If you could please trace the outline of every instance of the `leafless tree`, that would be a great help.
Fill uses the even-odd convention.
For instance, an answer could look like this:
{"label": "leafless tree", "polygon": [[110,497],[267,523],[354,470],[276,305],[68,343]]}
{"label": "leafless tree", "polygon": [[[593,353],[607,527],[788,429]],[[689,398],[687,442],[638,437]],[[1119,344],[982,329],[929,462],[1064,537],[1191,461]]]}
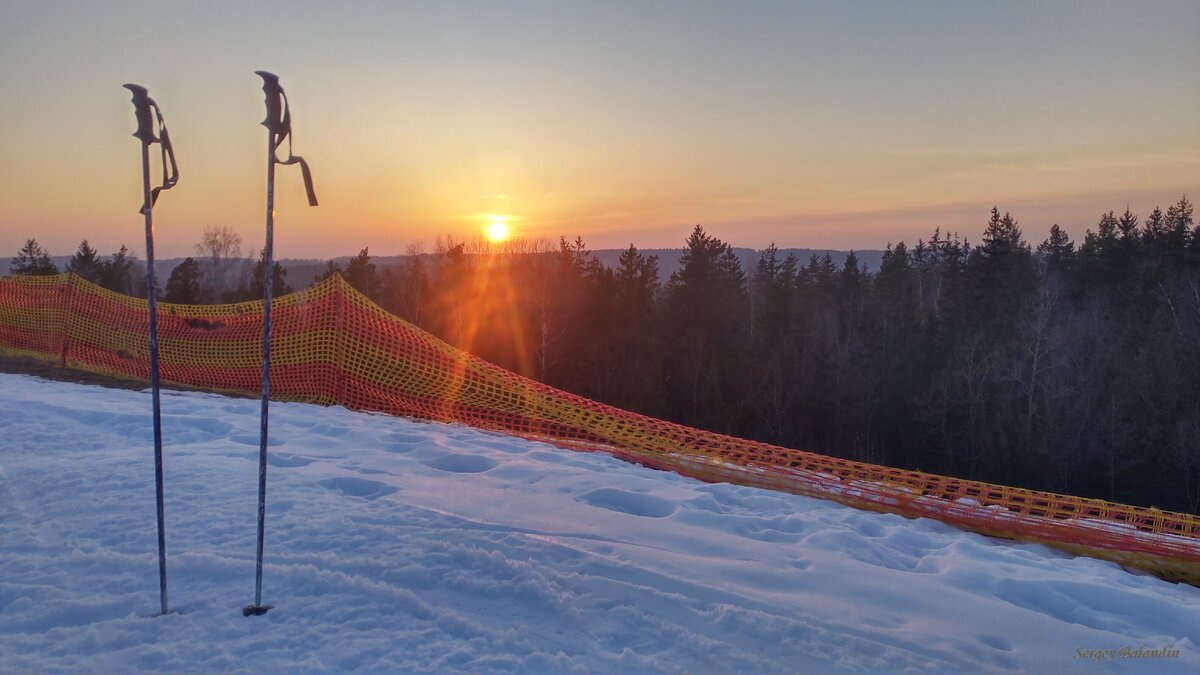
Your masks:
{"label": "leafless tree", "polygon": [[250,267],[249,261],[241,257],[241,247],[242,241],[240,235],[227,225],[217,226],[209,225],[204,228],[200,241],[195,244],[194,249],[201,258],[201,268],[204,302],[220,302],[244,283]]}

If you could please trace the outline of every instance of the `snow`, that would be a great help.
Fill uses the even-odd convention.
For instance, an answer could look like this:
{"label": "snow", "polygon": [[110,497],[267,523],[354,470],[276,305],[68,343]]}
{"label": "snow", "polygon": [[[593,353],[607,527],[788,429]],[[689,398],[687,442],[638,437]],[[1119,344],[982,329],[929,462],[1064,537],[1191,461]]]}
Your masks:
{"label": "snow", "polygon": [[465,428],[300,404],[272,404],[264,601],[276,607],[265,616],[244,618],[239,610],[254,599],[258,402],[200,393],[163,393],[170,604],[177,613],[159,618],[149,394],[0,375],[0,672],[494,672],[1095,672],[1100,660],[1106,672],[1200,672],[1200,589],[1126,572],[1112,563],[1068,556],[1041,546],[997,541],[931,521],[858,511],[829,502],[741,486],[703,483],[625,463],[605,455],[574,452]]}

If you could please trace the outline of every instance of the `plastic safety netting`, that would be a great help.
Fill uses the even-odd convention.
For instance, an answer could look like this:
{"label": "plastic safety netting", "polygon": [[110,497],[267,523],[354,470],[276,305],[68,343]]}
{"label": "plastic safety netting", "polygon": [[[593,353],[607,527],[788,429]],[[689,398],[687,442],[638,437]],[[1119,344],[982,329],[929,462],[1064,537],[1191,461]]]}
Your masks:
{"label": "plastic safety netting", "polygon": [[[988,535],[1037,542],[1200,586],[1200,518],[1191,515],[972,481],[839,459],[695,429],[607,406],[525,378],[477,358],[382,310],[336,275],[301,292],[276,298],[273,307],[271,390],[273,399],[344,405],[349,408],[460,423],[580,450],[603,451],[637,463],[709,481],[738,483],[834,500],[850,506],[936,520]],[[92,372],[144,380],[149,378],[147,302],[100,288],[71,274],[54,277],[0,277],[0,352],[29,356]],[[213,390],[256,393],[259,387],[261,350],[261,302],[200,306],[159,303],[160,361],[162,380]]]}

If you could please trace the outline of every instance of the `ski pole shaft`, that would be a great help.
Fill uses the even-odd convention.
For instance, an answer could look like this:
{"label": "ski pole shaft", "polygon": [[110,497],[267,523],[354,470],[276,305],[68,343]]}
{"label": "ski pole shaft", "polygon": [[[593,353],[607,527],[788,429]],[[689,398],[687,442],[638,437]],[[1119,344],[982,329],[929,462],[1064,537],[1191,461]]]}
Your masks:
{"label": "ski pole shaft", "polygon": [[[300,164],[309,202],[313,207],[317,204],[310,173],[303,159],[292,154],[290,141],[291,125],[286,96],[277,76],[267,71],[255,71],[263,80],[262,88],[266,98],[267,115],[262,124],[268,130],[266,237],[263,252],[263,271],[264,285],[261,398],[257,548],[256,565],[255,604],[242,608],[245,616],[265,614],[272,606],[262,604],[262,575],[264,540],[270,380],[270,344],[274,270],[273,245],[275,164]],[[288,159],[278,159],[277,150],[285,139],[289,139]]]}
{"label": "ski pole shaft", "polygon": [[[149,316],[149,335],[155,474],[157,526],[157,539],[159,559],[160,597],[161,614],[168,613],[164,503],[162,438],[160,396],[160,373],[157,322],[156,291],[156,279],[154,267],[154,237],[152,209],[145,208],[148,312]],[[142,156],[145,204],[150,204],[149,143],[142,142]]]}
{"label": "ski pole shaft", "polygon": [[257,515],[258,519],[256,569],[255,606],[262,607],[262,568],[264,541],[268,430],[271,314],[273,290],[273,247],[274,183],[275,164],[274,157],[274,132],[268,129],[268,159],[266,237],[264,251],[264,290],[262,356],[260,436],[258,501]]}
{"label": "ski pole shaft", "polygon": [[150,368],[154,454],[160,601],[161,615],[168,612],[164,504],[163,467],[160,397],[160,376],[157,325],[156,280],[154,265],[154,233],[152,211],[153,202],[150,173],[149,147],[152,143],[161,142],[154,131],[151,107],[156,105],[145,88],[138,85],[126,84],[125,88],[131,91],[138,128],[133,135],[140,140],[143,183],[143,206],[141,211],[144,216],[146,241]]}

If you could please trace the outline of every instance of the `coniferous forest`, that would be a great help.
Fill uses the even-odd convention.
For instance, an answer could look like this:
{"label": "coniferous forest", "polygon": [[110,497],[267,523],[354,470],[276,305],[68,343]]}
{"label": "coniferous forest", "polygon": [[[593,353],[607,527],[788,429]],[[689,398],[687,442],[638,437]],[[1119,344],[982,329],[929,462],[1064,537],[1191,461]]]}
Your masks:
{"label": "coniferous forest", "polygon": [[[641,413],[711,430],[835,456],[992,482],[1200,514],[1200,227],[1194,227],[1193,206],[1185,197],[1142,218],[1130,212],[1103,214],[1081,242],[1073,242],[1056,224],[1044,238],[1024,234],[1016,219],[993,208],[977,243],[939,231],[919,242],[889,245],[878,270],[868,271],[852,254],[839,266],[828,257],[800,260],[766,248],[753,269],[743,269],[730,246],[697,226],[687,238],[679,270],[661,281],[657,261],[630,245],[613,268],[597,262],[581,239],[556,245],[515,241],[501,247],[441,239],[431,254],[412,247],[401,265],[377,269],[366,248],[343,269],[331,260],[320,277],[338,273],[389,311],[485,359],[565,390]],[[246,263],[243,283],[213,293],[216,257],[186,260],[166,284],[166,298],[175,301],[238,300],[261,294],[263,269]],[[111,280],[125,260],[99,261],[82,244],[78,271],[129,289],[131,279]],[[12,262],[15,273],[52,273],[53,265],[32,240]],[[287,289],[286,271],[275,265],[275,287]]]}

